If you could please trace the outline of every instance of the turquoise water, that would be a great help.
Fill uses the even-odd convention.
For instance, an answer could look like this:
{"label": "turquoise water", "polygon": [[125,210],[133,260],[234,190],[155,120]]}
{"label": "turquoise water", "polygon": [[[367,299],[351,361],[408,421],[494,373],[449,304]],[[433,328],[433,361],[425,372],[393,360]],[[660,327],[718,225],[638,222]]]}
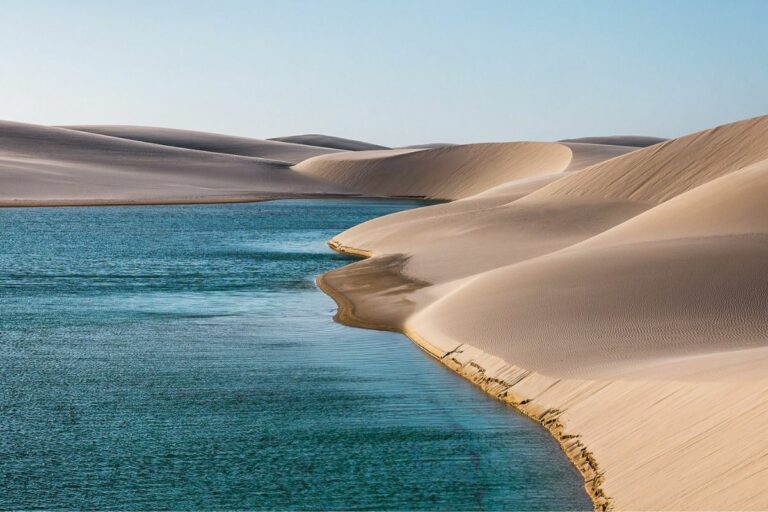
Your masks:
{"label": "turquoise water", "polygon": [[334,303],[314,287],[314,276],[348,261],[326,249],[325,240],[344,229],[372,217],[421,205],[418,201],[306,200],[233,205],[0,209],[0,509],[60,508],[73,509],[476,509],[521,510],[591,509],[579,476],[546,432],[436,363],[401,335],[350,328],[333,323]]}

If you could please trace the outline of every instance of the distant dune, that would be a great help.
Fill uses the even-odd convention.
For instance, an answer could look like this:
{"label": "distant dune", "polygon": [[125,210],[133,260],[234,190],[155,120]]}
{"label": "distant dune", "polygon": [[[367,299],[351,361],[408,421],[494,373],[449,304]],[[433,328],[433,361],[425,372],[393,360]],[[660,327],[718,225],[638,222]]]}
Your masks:
{"label": "distant dune", "polygon": [[308,134],[304,135],[298,135],[273,138],[269,140],[291,143],[343,150],[348,151],[354,151],[390,149],[386,147],[356,140],[317,134]]}
{"label": "distant dune", "polygon": [[265,197],[316,194],[344,193],[343,187],[314,179],[291,170],[288,163],[256,158],[222,154],[147,143],[67,129],[0,121],[0,205],[32,205],[222,201],[233,200],[252,200]]}
{"label": "distant dune", "polygon": [[269,140],[264,140],[194,131],[154,127],[111,125],[90,125],[88,126],[61,126],[63,128],[145,142],[181,148],[243,156],[248,156],[282,161],[292,163],[297,163],[307,158],[323,154],[332,153],[333,149]]}
{"label": "distant dune", "polygon": [[657,137],[624,135],[626,136],[613,136],[591,137],[586,137],[570,139],[564,139],[559,142],[589,143],[594,144],[611,145],[637,147],[645,147],[657,144],[666,141],[667,139]]}
{"label": "distant dune", "polygon": [[582,474],[597,510],[768,510],[768,389],[768,115],[729,124],[670,140],[636,136],[590,137],[563,141],[414,146],[394,149],[330,136],[308,135],[261,140],[171,129],[123,126],[50,127],[0,122],[0,205],[200,202],[336,195],[421,197],[451,201],[374,219],[339,234],[328,243],[339,252],[367,258],[320,276],[317,283],[339,303],[338,320],[358,326],[403,331],[427,352],[492,395],[515,407],[549,429]]}
{"label": "distant dune", "polygon": [[458,145],[451,143],[427,143],[423,144],[420,144],[405,146],[401,148],[393,148],[396,149],[432,149],[443,148]]}

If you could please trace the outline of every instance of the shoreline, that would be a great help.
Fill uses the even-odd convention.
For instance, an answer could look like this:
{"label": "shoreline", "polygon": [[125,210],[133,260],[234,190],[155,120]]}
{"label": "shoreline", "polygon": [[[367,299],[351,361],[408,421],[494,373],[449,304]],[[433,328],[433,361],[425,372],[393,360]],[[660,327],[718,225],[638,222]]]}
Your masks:
{"label": "shoreline", "polygon": [[[405,326],[389,325],[367,321],[355,315],[355,302],[331,284],[324,274],[316,278],[316,285],[338,305],[334,321],[353,327],[400,332],[430,356],[492,397],[504,403],[546,429],[582,477],[585,490],[596,512],[609,512],[613,510],[613,500],[606,495],[602,487],[603,477],[598,463],[591,451],[580,440],[580,435],[566,433],[566,427],[560,419],[562,411],[552,408],[543,408],[531,403],[531,397],[524,396],[516,390],[515,386],[534,373],[515,366],[497,357],[465,344],[450,352],[446,352],[438,348],[412,329]],[[373,257],[373,252],[345,246],[334,240],[330,240],[327,245],[338,253],[357,258],[367,259]],[[488,375],[488,369],[476,361],[480,356],[491,357],[504,369],[500,373],[497,368],[494,373],[512,374],[512,379],[499,378]],[[458,357],[466,351],[473,355],[464,362]]]}
{"label": "shoreline", "polygon": [[321,194],[275,194],[216,196],[184,197],[174,198],[140,199],[112,199],[34,200],[0,201],[0,208],[41,208],[64,207],[88,207],[111,206],[152,206],[175,205],[219,204],[250,203],[290,199],[337,199],[358,198],[362,199],[366,197],[352,194]]}
{"label": "shoreline", "polygon": [[48,208],[122,206],[142,206],[228,204],[252,203],[281,200],[323,199],[363,199],[428,201],[435,204],[439,204],[448,200],[436,199],[431,199],[421,196],[371,196],[356,194],[347,194],[307,193],[293,194],[281,193],[279,194],[239,195],[223,196],[210,196],[146,199],[85,199],[61,200],[57,199],[0,201],[0,209],[7,208]]}

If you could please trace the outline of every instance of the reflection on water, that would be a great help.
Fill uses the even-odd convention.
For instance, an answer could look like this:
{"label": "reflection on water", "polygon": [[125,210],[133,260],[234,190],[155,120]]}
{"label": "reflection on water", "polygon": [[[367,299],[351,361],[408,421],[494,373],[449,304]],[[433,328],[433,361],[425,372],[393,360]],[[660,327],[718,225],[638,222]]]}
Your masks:
{"label": "reflection on water", "polygon": [[343,229],[375,216],[421,205],[418,201],[304,200],[235,205],[29,209],[0,210],[3,239],[0,256],[0,508],[221,509],[518,509],[535,510],[590,508],[579,477],[544,430],[491,399],[433,361],[400,335],[348,328],[332,322],[334,303],[314,287],[314,276],[347,261],[325,248],[324,241]]}

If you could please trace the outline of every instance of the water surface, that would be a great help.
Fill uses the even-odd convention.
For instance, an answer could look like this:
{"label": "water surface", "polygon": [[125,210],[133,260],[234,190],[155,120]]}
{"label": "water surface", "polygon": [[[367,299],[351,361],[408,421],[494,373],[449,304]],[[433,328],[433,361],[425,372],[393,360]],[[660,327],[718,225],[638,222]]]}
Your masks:
{"label": "water surface", "polygon": [[348,261],[327,249],[324,241],[340,231],[372,217],[421,205],[418,201],[303,200],[231,205],[4,209],[0,214],[0,508],[181,509],[475,509],[518,510],[591,509],[578,475],[546,431],[492,399],[431,359],[401,335],[349,328],[331,322],[335,304],[314,286],[314,276]]}

